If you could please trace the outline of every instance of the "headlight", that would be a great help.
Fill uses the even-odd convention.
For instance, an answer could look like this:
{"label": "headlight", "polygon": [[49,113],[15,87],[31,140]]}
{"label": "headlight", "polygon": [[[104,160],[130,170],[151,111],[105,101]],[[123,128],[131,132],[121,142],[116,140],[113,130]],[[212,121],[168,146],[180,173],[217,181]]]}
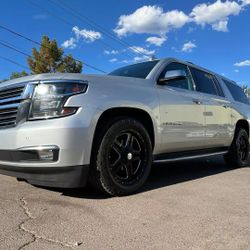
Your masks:
{"label": "headlight", "polygon": [[35,87],[34,94],[32,100],[30,112],[29,116],[29,120],[55,118],[74,114],[77,110],[77,107],[64,107],[65,103],[70,96],[86,92],[87,88],[87,84],[85,82],[63,81],[56,81],[54,82],[44,82],[39,84]]}

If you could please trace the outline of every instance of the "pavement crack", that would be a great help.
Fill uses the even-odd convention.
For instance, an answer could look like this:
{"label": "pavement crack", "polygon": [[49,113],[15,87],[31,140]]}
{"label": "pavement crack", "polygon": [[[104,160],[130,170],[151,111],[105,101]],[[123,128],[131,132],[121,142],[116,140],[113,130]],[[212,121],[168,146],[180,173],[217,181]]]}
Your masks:
{"label": "pavement crack", "polygon": [[20,246],[18,250],[24,249],[24,248],[33,243],[37,241],[35,240],[43,240],[52,243],[60,245],[64,247],[69,247],[67,248],[73,249],[78,246],[82,244],[83,243],[75,242],[76,243],[70,242],[65,242],[57,240],[56,240],[39,235],[35,232],[30,230],[25,227],[25,223],[26,223],[31,220],[35,219],[35,218],[30,211],[28,207],[28,204],[24,197],[23,197],[20,199],[21,203],[21,207],[27,217],[27,218],[20,223],[18,227],[20,230],[31,235],[32,236],[32,240],[31,240],[28,242],[27,242],[21,246]]}

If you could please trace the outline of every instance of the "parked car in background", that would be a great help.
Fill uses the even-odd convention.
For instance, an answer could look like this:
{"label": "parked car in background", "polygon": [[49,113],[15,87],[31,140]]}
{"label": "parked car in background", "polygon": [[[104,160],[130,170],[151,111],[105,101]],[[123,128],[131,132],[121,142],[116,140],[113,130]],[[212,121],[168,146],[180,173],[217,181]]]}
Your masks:
{"label": "parked car in background", "polygon": [[0,85],[0,173],[20,178],[37,185],[68,188],[83,187],[88,182],[101,191],[115,196],[133,194],[145,183],[150,173],[152,163],[160,163],[216,155],[224,155],[225,161],[233,167],[242,167],[247,165],[249,149],[249,102],[242,89],[233,81],[191,63],[169,58],[165,59],[149,61],[123,67],[105,75],[59,74],[44,74],[25,77],[5,82]]}

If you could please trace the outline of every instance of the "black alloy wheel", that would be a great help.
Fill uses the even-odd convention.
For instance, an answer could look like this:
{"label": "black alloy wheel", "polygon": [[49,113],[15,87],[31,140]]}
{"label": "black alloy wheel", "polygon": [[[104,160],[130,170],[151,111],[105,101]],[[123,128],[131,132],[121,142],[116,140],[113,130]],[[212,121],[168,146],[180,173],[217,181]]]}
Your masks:
{"label": "black alloy wheel", "polygon": [[247,166],[248,162],[249,150],[249,137],[247,131],[243,128],[237,128],[235,134],[234,139],[228,153],[224,156],[225,162],[231,166],[232,167],[242,167]]}
{"label": "black alloy wheel", "polygon": [[109,161],[110,171],[112,178],[123,185],[130,185],[136,182],[143,174],[145,166],[145,150],[142,138],[138,135],[136,131],[130,130],[122,131],[115,139],[110,148],[109,157]]}
{"label": "black alloy wheel", "polygon": [[133,118],[125,117],[121,117],[110,122],[103,130],[95,142],[95,146],[92,157],[90,173],[90,183],[96,188],[101,191],[109,194],[113,196],[120,196],[135,193],[146,181],[150,173],[152,161],[152,149],[151,140],[147,131],[141,123]]}

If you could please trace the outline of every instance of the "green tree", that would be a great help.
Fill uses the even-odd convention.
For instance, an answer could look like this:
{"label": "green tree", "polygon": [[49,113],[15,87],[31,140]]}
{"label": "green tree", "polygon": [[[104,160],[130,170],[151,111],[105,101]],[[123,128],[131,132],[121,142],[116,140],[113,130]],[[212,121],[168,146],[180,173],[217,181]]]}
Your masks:
{"label": "green tree", "polygon": [[30,68],[31,72],[31,74],[48,73],[54,73],[58,72],[63,73],[81,73],[82,69],[82,63],[75,60],[72,56],[73,55],[64,56],[64,52],[62,48],[58,48],[58,46],[56,40],[54,39],[50,41],[49,37],[47,36],[43,36],[42,38],[41,45],[39,51],[33,47],[32,52],[33,57],[29,57],[28,60],[28,64]]}
{"label": "green tree", "polygon": [[22,71],[20,72],[12,72],[10,78],[10,80],[21,77],[26,76],[28,76],[28,73],[26,71]]}

